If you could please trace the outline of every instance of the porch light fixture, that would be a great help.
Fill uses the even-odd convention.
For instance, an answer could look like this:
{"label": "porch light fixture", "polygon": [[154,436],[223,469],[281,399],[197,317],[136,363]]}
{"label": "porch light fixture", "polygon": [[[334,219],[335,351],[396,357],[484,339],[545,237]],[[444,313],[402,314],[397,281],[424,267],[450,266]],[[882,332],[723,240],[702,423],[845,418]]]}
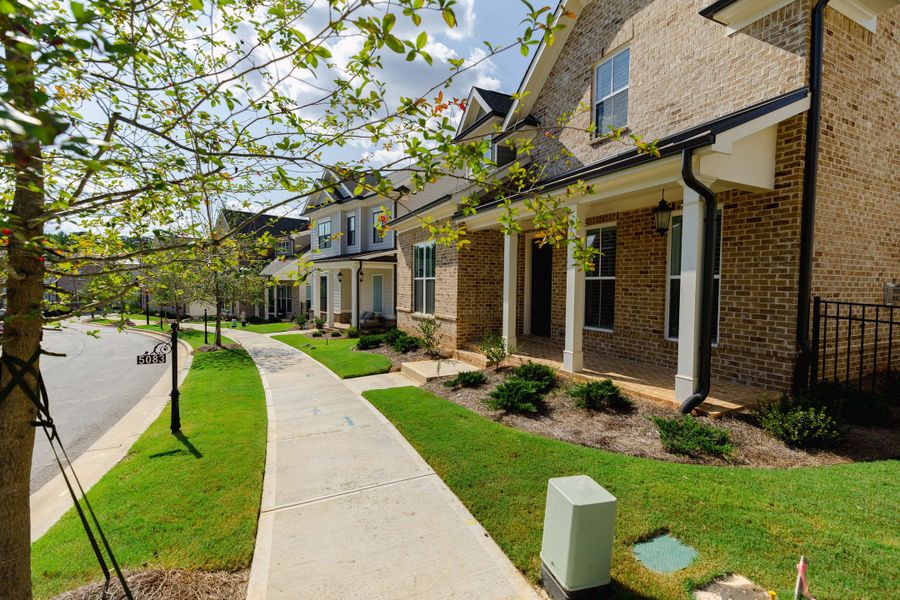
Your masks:
{"label": "porch light fixture", "polygon": [[662,192],[662,197],[659,203],[652,211],[655,221],[655,228],[657,233],[662,236],[666,235],[670,227],[673,206],[666,202],[664,198],[664,189]]}
{"label": "porch light fixture", "polygon": [[338,282],[341,283],[343,282],[343,276],[342,272],[339,272],[337,276]]}
{"label": "porch light fixture", "polygon": [[364,274],[362,270],[359,270],[359,272],[358,279],[360,283],[362,283],[364,279]]}

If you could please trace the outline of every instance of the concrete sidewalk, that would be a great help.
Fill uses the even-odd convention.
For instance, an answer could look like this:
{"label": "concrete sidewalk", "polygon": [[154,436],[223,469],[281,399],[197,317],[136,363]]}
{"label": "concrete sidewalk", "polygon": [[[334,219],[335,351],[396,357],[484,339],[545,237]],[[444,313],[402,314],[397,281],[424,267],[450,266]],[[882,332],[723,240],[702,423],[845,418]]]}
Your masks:
{"label": "concrete sidewalk", "polygon": [[421,599],[457,598],[502,599],[539,597],[463,505],[400,434],[380,413],[332,372],[308,356],[263,334],[228,332],[248,350],[259,368],[265,386],[269,418],[267,460],[260,520],[247,600],[312,598]]}

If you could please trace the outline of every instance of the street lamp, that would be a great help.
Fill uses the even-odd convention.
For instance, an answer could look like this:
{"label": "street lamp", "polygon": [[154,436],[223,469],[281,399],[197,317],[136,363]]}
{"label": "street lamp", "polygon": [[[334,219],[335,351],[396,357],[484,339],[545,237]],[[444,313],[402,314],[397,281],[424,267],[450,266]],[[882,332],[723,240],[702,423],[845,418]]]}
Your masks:
{"label": "street lamp", "polygon": [[670,227],[672,213],[673,207],[665,201],[664,196],[664,189],[659,203],[652,211],[655,221],[655,229],[658,234],[662,236],[666,234]]}

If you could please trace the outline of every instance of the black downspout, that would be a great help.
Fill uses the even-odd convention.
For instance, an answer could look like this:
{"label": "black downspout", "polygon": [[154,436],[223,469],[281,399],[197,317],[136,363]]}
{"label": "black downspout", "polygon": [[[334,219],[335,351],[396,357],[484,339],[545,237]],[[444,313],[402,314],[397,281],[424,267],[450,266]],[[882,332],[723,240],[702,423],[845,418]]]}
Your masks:
{"label": "black downspout", "polygon": [[800,352],[795,365],[792,389],[795,396],[801,393],[807,386],[812,358],[812,350],[809,338],[810,316],[810,300],[812,293],[812,258],[814,238],[818,151],[820,128],[823,53],[824,39],[824,11],[830,0],[818,0],[812,12],[809,53],[809,87],[810,105],[807,115],[801,215],[800,247],[796,339]]}
{"label": "black downspout", "polygon": [[699,384],[697,391],[685,400],[680,407],[681,414],[688,414],[705,400],[710,392],[711,366],[712,327],[713,317],[715,227],[717,210],[714,192],[696,178],[693,172],[693,149],[685,149],[682,153],[682,179],[687,187],[697,192],[703,201],[704,209],[702,255],[700,265],[701,292],[698,378]]}

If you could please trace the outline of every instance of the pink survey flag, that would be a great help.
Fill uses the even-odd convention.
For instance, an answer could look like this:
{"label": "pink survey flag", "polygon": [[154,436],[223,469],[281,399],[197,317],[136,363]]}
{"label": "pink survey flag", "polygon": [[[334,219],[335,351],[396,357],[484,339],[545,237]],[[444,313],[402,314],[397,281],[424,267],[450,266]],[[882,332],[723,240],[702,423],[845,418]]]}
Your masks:
{"label": "pink survey flag", "polygon": [[807,562],[804,556],[801,555],[799,563],[797,565],[797,576],[794,593],[794,600],[797,600],[802,597],[808,600],[816,600],[809,591],[807,580]]}

